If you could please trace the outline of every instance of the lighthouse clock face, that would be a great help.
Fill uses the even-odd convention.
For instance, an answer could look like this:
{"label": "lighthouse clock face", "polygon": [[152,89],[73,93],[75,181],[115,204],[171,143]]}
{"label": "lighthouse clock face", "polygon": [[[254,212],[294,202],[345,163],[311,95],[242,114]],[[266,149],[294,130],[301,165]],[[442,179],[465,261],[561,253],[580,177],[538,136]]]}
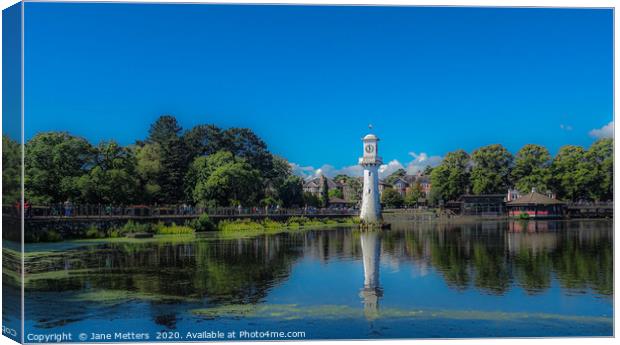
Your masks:
{"label": "lighthouse clock face", "polygon": [[365,152],[368,154],[372,154],[375,150],[374,146],[370,144],[369,144],[365,146]]}

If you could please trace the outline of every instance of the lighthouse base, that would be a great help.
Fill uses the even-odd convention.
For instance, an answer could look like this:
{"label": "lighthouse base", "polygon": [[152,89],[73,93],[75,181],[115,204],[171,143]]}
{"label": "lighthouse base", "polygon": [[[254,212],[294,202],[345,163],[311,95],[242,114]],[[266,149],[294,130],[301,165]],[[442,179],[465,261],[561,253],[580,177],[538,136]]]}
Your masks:
{"label": "lighthouse base", "polygon": [[391,225],[390,223],[386,223],[382,221],[378,222],[366,222],[362,221],[359,225],[360,230],[386,230],[391,229]]}

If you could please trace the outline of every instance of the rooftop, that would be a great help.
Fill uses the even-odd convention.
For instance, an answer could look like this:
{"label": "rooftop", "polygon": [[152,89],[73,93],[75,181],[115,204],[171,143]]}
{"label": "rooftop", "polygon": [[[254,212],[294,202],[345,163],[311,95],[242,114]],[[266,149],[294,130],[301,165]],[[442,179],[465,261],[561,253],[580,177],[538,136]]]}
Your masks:
{"label": "rooftop", "polygon": [[519,198],[506,203],[506,205],[510,206],[525,205],[547,205],[560,204],[564,204],[564,203],[556,199],[551,198],[539,193],[532,191],[531,193],[524,195]]}
{"label": "rooftop", "polygon": [[373,134],[367,134],[363,139],[364,141],[369,140],[378,140],[378,137]]}

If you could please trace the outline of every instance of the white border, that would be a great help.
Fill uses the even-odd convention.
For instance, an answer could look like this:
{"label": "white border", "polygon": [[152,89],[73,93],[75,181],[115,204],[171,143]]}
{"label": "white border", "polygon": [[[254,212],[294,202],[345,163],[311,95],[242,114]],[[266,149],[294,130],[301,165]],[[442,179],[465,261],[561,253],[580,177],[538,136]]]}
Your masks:
{"label": "white border", "polygon": [[[429,0],[326,0],[229,0],[207,1],[167,0],[127,0],[121,2],[138,3],[207,3],[230,4],[281,4],[304,5],[367,5],[398,6],[472,6],[495,7],[568,7],[591,8],[616,8],[616,0],[592,0],[588,1],[578,0],[460,0],[447,0],[443,1]],[[436,345],[456,343],[461,344],[492,344],[499,343],[508,345],[525,344],[545,344],[550,345],[581,344],[586,341],[589,345],[608,344],[616,341],[612,338],[544,338],[510,339],[492,338],[490,339],[460,339],[456,340],[448,339],[426,340],[377,340],[372,343],[403,344]],[[614,105],[613,110],[615,119],[615,100],[618,96],[618,92],[615,86],[617,71],[615,67],[618,61],[616,39],[618,35],[618,26],[614,14]],[[617,291],[615,278],[620,261],[614,240],[614,291]],[[23,117],[24,103],[23,62],[22,64],[22,139],[24,134]],[[618,327],[618,319],[616,313],[618,302],[614,295],[614,334]],[[320,341],[321,344],[354,344],[359,341]],[[4,9],[18,2],[14,0],[0,0],[0,8]],[[305,344],[316,343],[316,340],[304,340],[306,341],[288,342],[281,341],[277,343],[296,344]],[[615,221],[620,215],[620,211],[615,207],[614,212],[614,233],[619,229],[618,225]],[[64,0],[59,2],[117,2],[115,1],[79,0]],[[614,169],[614,186],[618,186],[620,182],[616,163]],[[224,342],[228,344],[261,344],[274,342]],[[16,344],[11,340],[3,336],[0,339],[0,344]],[[618,163],[618,158],[617,141],[614,141],[614,160]],[[24,51],[23,30],[24,20],[22,11],[22,62]],[[44,0],[25,0],[25,2],[49,2]],[[169,344],[187,345],[187,342],[168,343]],[[614,190],[614,200],[618,200],[616,190]],[[147,343],[141,342],[141,344],[166,344],[164,343]],[[0,42],[1,38],[1,15],[0,17]],[[0,82],[0,102],[2,87]],[[0,309],[2,303],[0,294]],[[2,47],[0,43],[0,57]],[[0,80],[2,75],[0,69]]]}

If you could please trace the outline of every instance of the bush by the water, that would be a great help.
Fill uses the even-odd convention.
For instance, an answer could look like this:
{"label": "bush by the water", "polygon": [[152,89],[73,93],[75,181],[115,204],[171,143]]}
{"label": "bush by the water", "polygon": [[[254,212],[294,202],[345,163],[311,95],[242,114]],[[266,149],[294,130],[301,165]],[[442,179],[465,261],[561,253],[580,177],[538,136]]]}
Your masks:
{"label": "bush by the water", "polygon": [[170,225],[166,225],[160,222],[154,226],[154,234],[169,235],[176,234],[174,235],[189,234],[194,234],[194,229],[188,226],[181,226],[174,223]]}
{"label": "bush by the water", "polygon": [[219,222],[218,226],[219,230],[224,231],[238,231],[259,230],[264,230],[265,228],[261,223],[252,221],[248,219],[238,219],[236,220],[224,220]]}
{"label": "bush by the water", "polygon": [[327,218],[323,219],[314,218],[312,219],[301,216],[294,216],[282,222],[273,220],[268,218],[261,221],[256,221],[248,219],[225,220],[221,221],[218,225],[219,230],[224,231],[245,231],[252,230],[256,231],[278,229],[294,229],[332,225],[350,225],[359,223],[359,219],[351,217],[352,218],[331,219]]}
{"label": "bush by the water", "polygon": [[190,225],[193,228],[197,231],[212,231],[217,230],[217,228],[214,222],[209,218],[208,214],[204,213],[203,213],[196,219],[191,222]]}
{"label": "bush by the water", "polygon": [[129,233],[133,233],[152,232],[153,230],[153,226],[152,224],[144,223],[137,223],[131,220],[129,220],[122,228],[123,235],[124,234]]}

